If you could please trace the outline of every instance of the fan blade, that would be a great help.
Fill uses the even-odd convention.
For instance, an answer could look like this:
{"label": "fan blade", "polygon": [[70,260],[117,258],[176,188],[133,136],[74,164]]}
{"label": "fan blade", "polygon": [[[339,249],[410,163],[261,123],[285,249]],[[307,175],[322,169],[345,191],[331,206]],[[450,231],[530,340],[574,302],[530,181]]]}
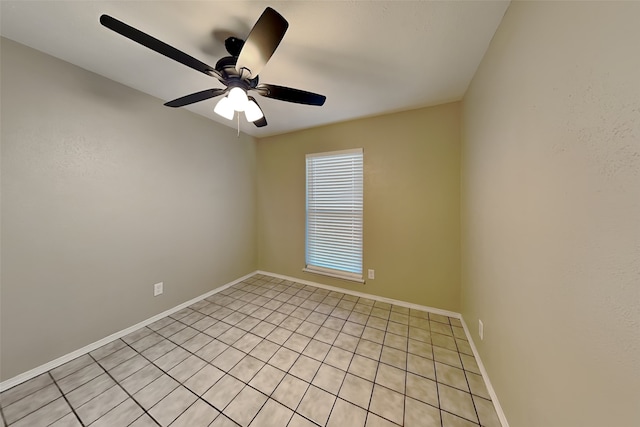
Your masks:
{"label": "fan blade", "polygon": [[309,105],[322,106],[326,100],[326,96],[302,90],[267,84],[262,84],[255,88],[263,96],[284,101]]}
{"label": "fan blade", "polygon": [[246,40],[238,58],[236,65],[236,69],[239,74],[242,74],[242,69],[248,69],[251,77],[257,76],[273,54],[281,41],[288,27],[288,23],[280,14],[270,7],[267,7],[254,26]]}
{"label": "fan blade", "polygon": [[255,103],[263,114],[263,117],[253,122],[256,127],[262,127],[267,126],[267,122],[265,116],[264,117],[264,112],[254,97],[250,96],[247,98],[251,101],[255,102]]}
{"label": "fan blade", "polygon": [[213,88],[181,97],[171,101],[166,102],[164,105],[170,107],[180,107],[188,105],[202,101],[224,94],[226,91],[226,89]]}
{"label": "fan blade", "polygon": [[253,124],[257,127],[262,127],[267,126],[267,121],[265,117],[262,117],[262,118],[253,122]]}
{"label": "fan blade", "polygon": [[152,50],[187,66],[195,70],[211,76],[218,77],[219,73],[216,72],[214,68],[171,46],[155,38],[108,15],[101,15],[100,19],[100,23],[104,26]]}

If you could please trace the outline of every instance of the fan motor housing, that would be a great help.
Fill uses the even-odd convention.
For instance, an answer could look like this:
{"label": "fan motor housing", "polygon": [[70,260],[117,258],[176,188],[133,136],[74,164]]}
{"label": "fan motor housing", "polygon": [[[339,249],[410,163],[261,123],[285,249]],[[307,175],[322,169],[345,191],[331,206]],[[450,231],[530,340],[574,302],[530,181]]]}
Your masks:
{"label": "fan motor housing", "polygon": [[252,79],[243,79],[241,75],[237,72],[236,67],[237,57],[227,56],[217,61],[215,68],[222,76],[224,80],[224,84],[229,87],[239,86],[247,90],[255,88],[258,84],[259,80],[258,76]]}

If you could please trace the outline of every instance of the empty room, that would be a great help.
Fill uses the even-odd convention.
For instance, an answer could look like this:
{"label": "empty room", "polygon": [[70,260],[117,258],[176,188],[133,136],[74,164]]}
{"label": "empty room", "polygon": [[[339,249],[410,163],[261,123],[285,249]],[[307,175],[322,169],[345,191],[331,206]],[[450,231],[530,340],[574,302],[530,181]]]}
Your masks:
{"label": "empty room", "polygon": [[640,423],[640,20],[640,1],[33,1],[1,0],[0,11],[0,427],[597,427],[637,427]]}

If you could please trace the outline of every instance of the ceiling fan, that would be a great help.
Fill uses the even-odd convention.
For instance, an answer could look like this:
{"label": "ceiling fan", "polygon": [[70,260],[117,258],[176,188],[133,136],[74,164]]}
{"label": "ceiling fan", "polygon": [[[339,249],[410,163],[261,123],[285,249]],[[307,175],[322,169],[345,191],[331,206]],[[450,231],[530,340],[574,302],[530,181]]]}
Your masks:
{"label": "ceiling fan", "polygon": [[100,24],[146,47],[198,71],[218,79],[226,87],[209,89],[184,96],[165,103],[168,107],[180,107],[227,94],[217,103],[214,112],[228,119],[233,119],[236,111],[240,112],[244,111],[247,119],[258,127],[266,126],[267,122],[262,111],[254,97],[248,95],[248,91],[254,91],[265,97],[290,102],[309,105],[322,106],[326,100],[325,96],[297,89],[269,84],[260,84],[258,75],[273,54],[283,38],[289,23],[274,9],[267,7],[250,32],[246,40],[230,37],[225,40],[225,46],[230,56],[222,58],[212,67],[181,51],[155,38],[108,15],[101,15]]}

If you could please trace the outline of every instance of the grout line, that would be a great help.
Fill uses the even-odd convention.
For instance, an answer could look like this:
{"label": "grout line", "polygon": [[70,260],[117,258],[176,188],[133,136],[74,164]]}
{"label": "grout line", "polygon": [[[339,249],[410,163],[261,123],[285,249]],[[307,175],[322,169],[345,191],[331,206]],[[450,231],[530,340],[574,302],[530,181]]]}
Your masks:
{"label": "grout line", "polygon": [[[15,419],[11,424],[14,424],[20,421],[34,413],[40,410],[59,399],[61,397],[57,397],[35,408],[29,408],[30,412],[26,412],[19,418]],[[52,385],[56,386],[56,387],[64,398],[64,395],[56,384],[54,379],[49,372],[47,372],[48,376],[52,379],[52,383],[46,385],[17,400],[6,407],[11,405],[29,397],[33,394],[38,392]],[[65,413],[59,418],[53,421],[54,423],[69,413]],[[5,425],[10,425],[6,421]],[[4,413],[3,416],[4,419]]]}
{"label": "grout line", "polygon": [[[55,379],[51,374],[49,371],[49,375],[68,405],[72,412],[75,416],[79,423],[84,427],[84,424],[77,413],[75,409],[68,400],[66,395],[62,390]],[[63,417],[67,415],[66,413]]]}
{"label": "grout line", "polygon": [[412,303],[375,295],[332,286],[290,276],[258,270],[258,274],[266,275],[315,287],[332,291],[342,293],[376,301],[384,302],[395,305],[427,312],[460,319],[461,315],[460,313]]}
{"label": "grout line", "polygon": [[[408,357],[412,355],[409,351],[410,339],[413,339],[409,336],[411,324],[411,310],[406,313],[396,312],[392,306],[415,309],[414,306],[406,307],[386,300],[381,302],[391,304],[389,307],[378,307],[381,310],[377,315],[372,314],[376,307],[375,301],[380,301],[366,296],[362,297],[375,302],[370,306],[365,304],[366,307],[361,308],[369,313],[362,313],[362,311],[355,311],[359,299],[346,299],[346,296],[351,294],[339,288],[333,291],[319,286],[299,283],[299,280],[291,283],[286,283],[283,278],[275,276],[270,277],[261,275],[248,277],[249,280],[245,281],[245,278],[222,288],[218,288],[216,292],[210,293],[210,295],[196,300],[188,305],[182,304],[179,308],[171,309],[169,314],[139,327],[138,329],[127,328],[128,334],[124,335],[119,338],[124,338],[127,335],[144,330],[142,329],[151,325],[151,324],[164,318],[171,319],[171,323],[164,326],[166,328],[173,324],[179,324],[185,326],[167,336],[158,333],[163,328],[156,330],[149,328],[149,334],[139,337],[134,341],[129,342],[122,340],[124,346],[102,357],[106,357],[127,347],[134,351],[134,356],[122,361],[110,369],[112,370],[131,360],[135,355],[140,355],[164,374],[176,381],[180,385],[196,396],[196,400],[201,400],[217,410],[218,409],[206,400],[184,385],[191,378],[208,365],[216,367],[212,362],[222,354],[224,351],[217,355],[210,362],[195,353],[205,346],[200,347],[196,352],[190,350],[182,346],[196,336],[202,335],[212,339],[206,345],[216,341],[223,343],[227,346],[226,352],[230,347],[242,354],[242,357],[228,369],[222,370],[223,373],[234,378],[236,377],[230,373],[242,360],[244,360],[247,356],[256,357],[250,355],[255,346],[246,352],[233,346],[241,339],[250,334],[258,336],[262,342],[266,341],[278,346],[276,352],[273,353],[265,363],[260,359],[264,365],[246,381],[237,378],[243,384],[243,389],[248,386],[255,390],[255,388],[249,384],[276,354],[276,352],[284,348],[296,353],[295,359],[285,372],[285,374],[274,388],[273,391],[267,395],[267,399],[252,418],[251,423],[271,398],[280,404],[283,404],[271,397],[273,393],[281,384],[287,374],[305,382],[307,386],[296,408],[288,422],[290,423],[296,413],[306,419],[309,419],[300,413],[296,412],[313,384],[312,383],[317,376],[321,367],[325,365],[334,367],[325,362],[329,354],[334,348],[349,352],[351,356],[343,377],[335,395],[314,384],[315,387],[328,393],[335,398],[327,416],[327,423],[335,408],[337,401],[340,398],[338,395],[346,379],[346,376],[356,354],[357,346],[350,352],[334,345],[340,334],[344,334],[357,340],[358,343],[364,340],[380,346],[380,351],[376,360],[364,355],[359,355],[376,362],[372,389],[367,408],[367,419],[369,417],[371,403],[376,385],[385,389],[389,389],[375,382],[381,363],[388,364],[382,361],[382,352],[385,348],[385,341],[388,336],[394,335],[394,332],[389,330],[390,322],[405,327],[407,335],[397,335],[406,340],[404,349],[406,359],[402,371],[404,373],[403,384],[404,385],[404,393],[401,393],[403,398],[403,421],[406,415]],[[188,354],[188,356],[170,368],[165,370],[156,365],[155,361],[152,361],[142,353],[153,346],[139,351],[132,347],[135,343],[147,338],[153,334],[158,334],[162,340],[156,344],[154,346],[166,340],[176,346],[159,357],[162,357],[177,348]],[[309,382],[292,374],[290,372],[314,339],[328,346],[328,349],[320,362],[320,365]],[[167,372],[185,362],[189,357],[195,356],[206,364],[184,381],[179,381]],[[288,336],[281,344],[270,340],[265,337],[259,336],[250,331],[265,323],[275,328],[266,336],[268,336],[279,328],[287,332]],[[372,318],[380,319],[386,321],[384,330],[371,327],[372,329],[383,332],[382,343],[368,340],[367,338],[362,338],[368,323]],[[230,327],[216,338],[207,333],[192,326],[201,320],[209,318],[215,323],[204,329],[206,330],[213,326],[221,323]],[[112,380],[150,417],[157,422],[120,383],[140,371],[133,372],[121,381],[117,381],[112,377],[111,373],[102,367],[101,363],[90,353],[89,356],[99,366],[103,369]],[[292,350],[285,346],[286,342],[294,336],[293,334],[299,334],[310,340],[301,351]],[[242,332],[242,336],[229,344],[218,339],[228,331],[236,329]],[[324,328],[331,331],[331,334],[336,333],[336,337],[330,343],[313,338]],[[199,308],[204,309],[216,304],[219,308],[207,314],[189,306],[206,299],[206,304]],[[318,328],[311,337],[296,331],[306,322]],[[348,321],[358,326],[357,330],[362,327],[362,333],[357,337],[344,331]],[[437,387],[437,374],[435,373],[435,360],[434,344],[431,342],[431,361],[434,367],[434,375],[436,376],[436,390],[438,395],[438,408],[440,411],[444,411],[440,408],[440,395]],[[334,318],[342,322],[340,329],[329,328],[323,325],[330,319]],[[257,322],[252,327],[246,326],[249,330],[236,326],[247,319],[251,318]],[[471,340],[469,344],[482,374],[484,368],[477,358],[475,346]],[[270,313],[262,319],[251,315],[261,309],[268,310]],[[277,319],[272,319],[271,321],[264,320],[276,313],[283,317],[279,324],[270,323],[277,322]],[[407,324],[394,320],[405,320],[403,318],[391,320],[393,313],[407,317]],[[354,313],[358,313],[361,317],[365,317],[364,324],[358,322],[363,321],[361,318],[358,321],[349,320]],[[427,316],[427,326],[430,336],[434,334],[449,336],[431,331],[431,319]],[[320,323],[315,323],[320,320],[308,320],[314,313],[324,317]],[[458,357],[462,364],[462,358],[455,335],[452,336],[456,346]],[[281,304],[275,309],[266,308],[265,306],[273,303],[275,301]],[[472,393],[470,393],[471,390],[464,366],[461,366],[469,389],[470,396]],[[184,341],[182,334],[196,332],[193,336]],[[286,327],[281,326],[287,319],[296,319]],[[463,319],[460,321],[467,337],[470,338]],[[315,304],[313,309],[302,306],[308,302]],[[186,318],[198,314],[199,317],[195,322],[191,318],[185,321]],[[176,419],[183,415],[192,405],[190,405],[176,417]],[[123,403],[117,405],[101,416],[103,417]],[[269,292],[272,297],[264,297],[262,294]],[[237,397],[236,395],[225,407],[229,406]],[[386,318],[380,318],[378,315],[388,314]],[[154,403],[153,408],[166,397],[165,395],[159,402]],[[322,311],[315,311],[324,304],[326,307],[322,307]],[[228,418],[228,416],[223,413],[224,408],[218,411]],[[62,393],[56,381],[53,378],[54,383]],[[448,325],[451,328],[451,320],[447,319]],[[218,383],[218,380],[203,395]],[[333,298],[326,303],[324,302],[327,298]],[[447,347],[437,346],[438,348],[448,349]],[[263,391],[257,390],[259,393],[266,395]],[[273,280],[279,278],[282,281],[278,282]],[[281,369],[273,365],[268,365],[277,369]],[[173,393],[177,388],[170,391],[169,394]],[[218,317],[212,317],[218,312]],[[233,325],[226,322],[236,322]],[[485,385],[490,386],[485,379]],[[74,408],[69,404],[72,410],[75,413]],[[242,317],[240,321],[236,321],[239,317]],[[421,308],[420,311],[429,311]],[[339,297],[333,293],[341,294]],[[251,305],[259,307],[254,309]],[[252,312],[249,314],[246,313],[250,310]],[[396,347],[386,346],[395,349]],[[176,314],[180,312],[179,317]],[[441,426],[443,422],[441,417]],[[356,377],[361,378],[358,374]],[[64,393],[61,394],[66,398]],[[322,288],[323,292],[319,292]],[[141,389],[149,386],[149,384]],[[307,304],[307,307],[312,304]],[[233,317],[226,321],[224,320]],[[453,334],[453,329],[450,331]],[[261,312],[260,315],[265,314]],[[434,313],[434,314],[441,314],[441,313]],[[435,322],[440,320],[433,320]],[[395,365],[388,365],[396,367]],[[475,402],[474,402],[474,409],[475,409]],[[476,416],[477,416],[477,409],[476,409]],[[423,377],[419,374],[416,375]],[[263,298],[259,300],[257,298]],[[293,302],[291,300],[295,298]],[[235,308],[229,308],[231,306]]]}

